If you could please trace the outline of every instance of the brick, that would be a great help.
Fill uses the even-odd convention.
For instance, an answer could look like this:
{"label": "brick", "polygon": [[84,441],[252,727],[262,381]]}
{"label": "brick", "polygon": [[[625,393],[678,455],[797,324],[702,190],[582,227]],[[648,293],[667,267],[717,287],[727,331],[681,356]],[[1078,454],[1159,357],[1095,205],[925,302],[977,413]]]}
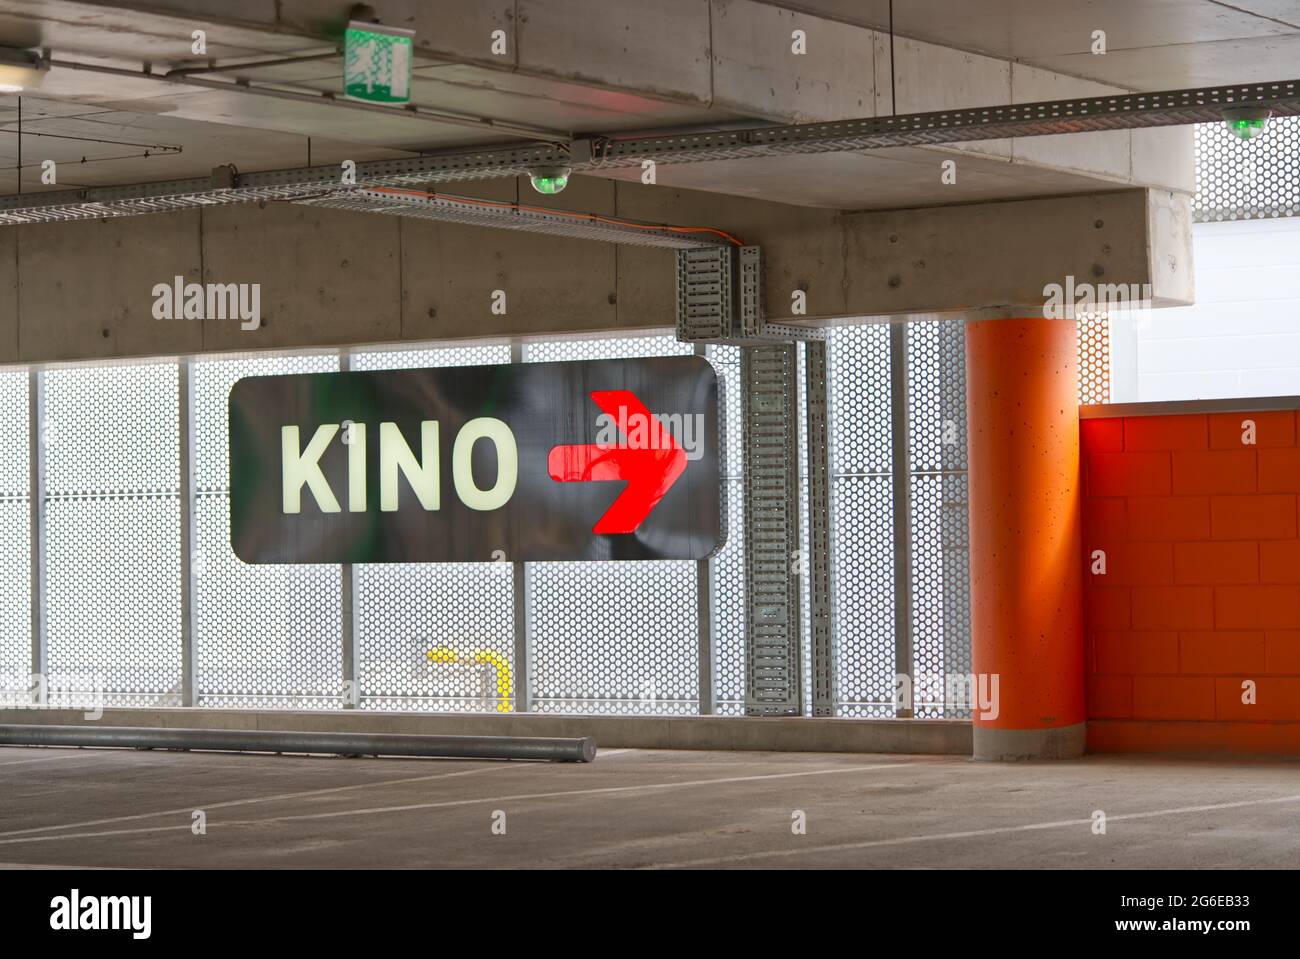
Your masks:
{"label": "brick", "polygon": [[1080,435],[1081,449],[1087,453],[1104,452],[1119,452],[1123,450],[1123,419],[1118,417],[1099,419],[1080,419]]}
{"label": "brick", "polygon": [[1272,674],[1283,674],[1300,675],[1300,630],[1270,630],[1265,632],[1265,672]]}
{"label": "brick", "polygon": [[1207,720],[1215,718],[1215,680],[1210,677],[1153,677],[1139,676],[1133,678],[1133,717],[1140,719],[1179,720]]}
{"label": "brick", "polygon": [[1130,604],[1130,590],[1125,588],[1090,588],[1085,590],[1085,621],[1089,629],[1098,630],[1119,630],[1128,629],[1131,623]]}
{"label": "brick", "polygon": [[1252,449],[1222,451],[1176,451],[1172,453],[1172,492],[1176,495],[1254,493],[1257,488],[1257,453]]}
{"label": "brick", "polygon": [[1214,589],[1214,614],[1215,627],[1221,629],[1287,629],[1300,626],[1300,586],[1282,585],[1258,585],[1254,586],[1221,586]]}
{"label": "brick", "polygon": [[1124,447],[1126,451],[1205,449],[1208,445],[1208,432],[1207,417],[1203,414],[1176,415],[1141,417],[1128,417],[1124,419]]}
{"label": "brick", "polygon": [[1220,542],[1173,543],[1174,581],[1179,584],[1223,585],[1257,583],[1260,578],[1259,544],[1253,541],[1220,541]]}
{"label": "brick", "polygon": [[[1084,573],[1090,583],[1097,585],[1168,585],[1173,583],[1173,568],[1172,545],[1168,543],[1103,543],[1099,544],[1089,544],[1086,550]],[[1106,574],[1092,573],[1095,564],[1093,553],[1099,549],[1104,551]]]}
{"label": "brick", "polygon": [[1265,670],[1265,633],[1261,631],[1215,631],[1211,632],[1184,632],[1179,635],[1179,672],[1186,674],[1205,674],[1218,675],[1260,672]]}
{"label": "brick", "polygon": [[1088,491],[1090,496],[1146,496],[1167,495],[1171,489],[1170,452],[1149,452],[1127,453],[1099,453],[1088,456]]}
{"label": "brick", "polygon": [[1290,448],[1288,449],[1265,449],[1259,451],[1259,491],[1264,492],[1286,492],[1293,493],[1300,492],[1300,449]]}
{"label": "brick", "polygon": [[[1252,722],[1300,720],[1300,678],[1286,677],[1259,677],[1247,675],[1232,676],[1216,679],[1216,717],[1223,720]],[[1254,704],[1247,704],[1242,702],[1244,680],[1253,680],[1256,684]]]}
{"label": "brick", "polygon": [[1212,628],[1214,624],[1213,590],[1209,587],[1198,586],[1148,587],[1133,587],[1131,595],[1132,627],[1138,630],[1191,630]]}
{"label": "brick", "polygon": [[1089,718],[1128,718],[1132,716],[1133,680],[1126,676],[1094,676],[1089,679],[1087,686],[1087,714]]}
{"label": "brick", "polygon": [[1270,495],[1259,494],[1252,496],[1211,496],[1211,538],[1236,540],[1259,539],[1294,539],[1297,535],[1296,497],[1288,495]]}
{"label": "brick", "polygon": [[1084,531],[1086,540],[1096,542],[1106,541],[1121,542],[1129,539],[1126,500],[1122,498],[1090,498],[1084,501]]}
{"label": "brick", "polygon": [[[1095,637],[1097,672],[1101,674],[1175,674],[1179,672],[1179,638],[1176,632],[1098,632]],[[1261,660],[1263,636],[1261,632]]]}
{"label": "brick", "polygon": [[1172,541],[1205,540],[1210,538],[1210,509],[1208,497],[1132,497],[1127,502],[1127,519],[1130,539],[1137,541]]}
{"label": "brick", "polygon": [[1260,581],[1266,583],[1300,583],[1300,540],[1274,540],[1260,542]]}
{"label": "brick", "polygon": [[1210,447],[1214,449],[1242,449],[1243,424],[1244,420],[1254,420],[1256,447],[1261,449],[1294,446],[1296,439],[1296,417],[1293,411],[1261,411],[1251,412],[1210,414],[1209,419],[1209,429]]}

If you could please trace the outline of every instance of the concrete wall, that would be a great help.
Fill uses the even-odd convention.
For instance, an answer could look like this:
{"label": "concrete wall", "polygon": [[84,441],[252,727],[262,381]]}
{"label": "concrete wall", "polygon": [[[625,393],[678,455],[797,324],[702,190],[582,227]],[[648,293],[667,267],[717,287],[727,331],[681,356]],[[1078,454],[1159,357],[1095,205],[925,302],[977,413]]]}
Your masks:
{"label": "concrete wall", "polygon": [[[1297,510],[1300,487],[1300,449],[1295,411],[1190,412],[1143,416],[1140,407],[1126,407],[1124,416],[1084,419],[1081,424],[1085,498],[1084,565],[1090,748],[1099,751],[1166,751],[1300,754],[1300,539]],[[1256,444],[1243,443],[1243,420],[1256,423]],[[1243,703],[1243,682],[1255,683],[1256,702]],[[1095,572],[1095,550],[1105,551],[1105,574]]]}
{"label": "concrete wall", "polygon": [[[522,337],[671,328],[675,315],[674,255],[671,251],[322,209],[272,202],[148,216],[0,228],[0,364],[450,339]],[[578,176],[564,193],[547,201],[561,208],[623,215],[646,221],[720,227],[763,247],[768,317],[814,323],[1043,305],[1043,286],[1072,275],[1121,283],[1153,283],[1157,299],[1187,303],[1191,297],[1185,234],[1186,198],[1178,194],[1136,190],[1080,196],[912,210],[846,213]],[[235,320],[154,320],[152,288],[179,275],[190,281],[262,284],[262,328],[243,332]],[[521,187],[514,180],[482,184],[479,195],[513,200]],[[807,316],[792,317],[791,292],[807,291]],[[490,312],[492,292],[507,292],[507,314]]]}

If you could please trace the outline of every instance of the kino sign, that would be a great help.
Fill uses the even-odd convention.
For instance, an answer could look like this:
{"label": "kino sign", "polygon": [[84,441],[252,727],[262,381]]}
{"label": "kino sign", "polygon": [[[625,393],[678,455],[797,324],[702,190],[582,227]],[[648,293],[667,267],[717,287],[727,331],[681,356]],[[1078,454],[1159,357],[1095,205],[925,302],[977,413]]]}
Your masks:
{"label": "kino sign", "polygon": [[254,377],[238,380],[230,394],[231,541],[235,554],[248,563],[320,563],[703,559],[723,545],[718,427],[718,381],[712,366],[700,356],[678,357]]}

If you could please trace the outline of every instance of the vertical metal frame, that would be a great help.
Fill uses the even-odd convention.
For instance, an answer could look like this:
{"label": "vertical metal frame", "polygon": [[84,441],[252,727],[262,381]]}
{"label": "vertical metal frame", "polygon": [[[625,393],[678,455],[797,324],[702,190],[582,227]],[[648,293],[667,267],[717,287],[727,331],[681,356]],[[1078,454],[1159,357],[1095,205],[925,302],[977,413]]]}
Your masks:
{"label": "vertical metal frame", "polygon": [[[711,559],[696,561],[697,625],[697,683],[700,715],[712,715],[716,710],[715,674],[716,626],[714,614],[715,602],[715,585]],[[718,413],[719,434],[718,441],[720,455],[724,457],[721,470],[722,484],[721,512],[724,524],[727,516],[726,489],[727,485],[725,455],[727,450],[725,435],[726,412],[723,380],[719,376]],[[694,347],[694,355],[707,357],[708,348],[705,344],[697,343]]]}
{"label": "vertical metal frame", "polygon": [[[534,707],[532,672],[531,667],[533,646],[530,611],[532,598],[528,565],[521,561],[512,561],[513,643],[514,665],[514,710],[520,713],[532,712]],[[524,345],[522,341],[512,340],[510,346],[510,363],[517,364],[524,362]]]}
{"label": "vertical metal frame", "polygon": [[[45,446],[45,400],[43,371],[33,366],[28,372],[29,514],[31,674],[43,677],[48,674],[48,638],[46,601]],[[38,681],[34,692],[37,704],[44,705],[48,700],[48,684]]]}
{"label": "vertical metal frame", "polygon": [[[358,636],[358,611],[356,599],[357,571],[352,563],[340,564],[340,625],[341,645],[342,705],[345,710],[360,707],[361,691],[359,677]],[[342,349],[339,353],[339,368],[342,373],[352,371],[353,353]]]}
{"label": "vertical metal frame", "polygon": [[746,714],[751,715],[800,715],[803,711],[799,582],[793,568],[800,545],[797,434],[798,346],[790,345],[744,348],[742,354],[743,413],[745,458],[744,475],[746,558]]}
{"label": "vertical metal frame", "polygon": [[[908,400],[907,326],[905,322],[896,322],[890,326],[890,355],[892,458],[895,607],[895,677],[907,677],[909,689],[913,679],[913,650],[911,540],[911,481]],[[898,706],[895,713],[898,718],[912,718],[914,695]]]}
{"label": "vertical metal frame", "polygon": [[181,706],[196,706],[198,694],[196,679],[198,669],[195,564],[197,533],[195,462],[196,415],[193,358],[178,359],[178,421],[180,430],[179,445],[180,550],[182,667],[181,682]]}
{"label": "vertical metal frame", "polygon": [[809,549],[808,566],[810,578],[812,708],[814,716],[834,716],[836,696],[836,654],[833,616],[832,537],[830,510],[831,481],[827,347],[826,341],[811,341],[806,344],[806,377],[805,384],[807,408]]}

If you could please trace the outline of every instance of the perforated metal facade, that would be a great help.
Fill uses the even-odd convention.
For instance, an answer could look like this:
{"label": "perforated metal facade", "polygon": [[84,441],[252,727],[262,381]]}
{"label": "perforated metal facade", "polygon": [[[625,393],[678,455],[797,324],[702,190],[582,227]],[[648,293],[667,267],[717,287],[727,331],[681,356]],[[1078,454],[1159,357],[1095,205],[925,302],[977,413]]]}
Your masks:
{"label": "perforated metal facade", "polygon": [[1089,312],[1080,315],[1077,320],[1079,401],[1081,405],[1107,403],[1111,398],[1111,357],[1110,318],[1105,314]]}
{"label": "perforated metal facade", "polygon": [[710,345],[707,354],[717,371],[722,385],[725,450],[724,456],[728,539],[723,549],[709,561],[712,584],[713,668],[716,713],[720,715],[741,715],[744,711],[745,676],[745,561],[743,529],[744,517],[743,486],[744,469],[741,408],[740,347]]}
{"label": "perforated metal facade", "polygon": [[1198,124],[1195,129],[1197,191],[1193,200],[1193,217],[1199,221],[1216,221],[1300,215],[1300,116],[1273,117],[1260,137],[1247,141],[1236,137],[1224,123]]}
{"label": "perforated metal facade", "polygon": [[337,355],[243,357],[194,363],[196,528],[195,551],[192,561],[195,595],[196,699],[199,706],[263,708],[334,709],[342,706],[340,575],[338,566],[255,566],[242,563],[231,551],[229,540],[228,435],[227,397],[234,382],[244,376],[332,371],[338,368]]}
{"label": "perforated metal facade", "polygon": [[[528,563],[532,647],[531,678],[535,710],[543,712],[611,712],[641,714],[678,714],[699,712],[698,603],[695,563],[684,561],[599,563]],[[525,344],[522,358],[528,362],[687,354],[694,348],[667,336],[563,341]]]}
{"label": "perforated metal facade", "polygon": [[24,371],[0,373],[0,440],[6,453],[0,460],[0,676],[12,683],[0,682],[0,689],[19,690],[18,681],[29,675],[31,669],[30,624],[31,583],[30,556],[30,487],[28,374]]}
{"label": "perforated metal facade", "polygon": [[964,328],[960,323],[915,322],[907,324],[908,425],[910,480],[910,541],[913,687],[916,717],[967,715],[962,706],[945,700],[950,675],[970,672],[970,622],[968,577],[965,376]]}
{"label": "perforated metal facade", "polygon": [[[357,626],[357,675],[362,709],[479,711],[509,711],[514,707],[515,669],[513,641],[512,565],[504,555],[502,562],[490,564],[366,564],[355,567],[356,584],[354,598]],[[509,345],[490,345],[421,350],[358,352],[351,356],[352,370],[377,370],[510,363]]]}
{"label": "perforated metal facade", "polygon": [[[179,705],[181,673],[179,434],[177,368],[172,362],[147,365],[58,369],[45,372],[45,506],[47,545],[44,589],[47,614],[48,673],[52,676],[102,676],[106,704],[128,706]],[[65,702],[52,694],[51,705]]]}
{"label": "perforated metal facade", "polygon": [[[712,345],[705,350],[723,382],[729,540],[703,576],[697,563],[528,564],[522,608],[515,593],[516,564],[325,566],[248,566],[235,559],[228,542],[227,395],[240,376],[338,370],[339,354],[233,356],[189,361],[193,394],[193,635],[195,704],[205,707],[336,708],[345,705],[345,645],[352,637],[361,709],[509,710],[527,678],[535,711],[691,714],[701,710],[701,655],[710,653],[715,712],[739,715],[745,708],[744,466],[740,348]],[[180,433],[184,391],[176,362],[137,366],[89,366],[45,373],[48,646],[52,668],[106,669],[111,703],[180,703],[182,664]],[[894,620],[892,466],[893,406],[887,326],[837,328],[830,337],[827,370],[830,400],[836,661],[834,713],[851,716],[893,716]],[[952,559],[964,544],[964,426],[959,325],[909,329],[908,425],[911,436],[913,618],[917,633],[915,671],[959,666],[967,638],[950,627],[963,599],[964,566]],[[346,357],[353,370],[508,362],[506,345],[465,345],[446,348],[355,352]],[[524,344],[524,361],[688,353],[692,347],[665,336]],[[19,669],[29,666],[27,565],[13,563],[3,608],[14,637],[3,653]],[[788,571],[798,586],[803,712],[811,709],[807,514]],[[26,536],[26,466],[17,455],[0,469],[0,523],[16,544]],[[13,396],[0,429],[26,439],[26,372],[0,380]],[[801,371],[796,403],[801,499],[809,482],[807,406]],[[516,674],[520,611],[530,636],[527,677]],[[710,628],[700,630],[700,587],[709,588]],[[344,574],[352,585],[350,616],[345,621]]]}
{"label": "perforated metal facade", "polygon": [[828,342],[831,442],[831,498],[835,551],[832,564],[835,597],[834,620],[837,639],[838,714],[844,716],[893,717],[893,688],[895,671],[894,552],[892,483],[892,393],[890,383],[890,338],[888,325],[834,328]]}

